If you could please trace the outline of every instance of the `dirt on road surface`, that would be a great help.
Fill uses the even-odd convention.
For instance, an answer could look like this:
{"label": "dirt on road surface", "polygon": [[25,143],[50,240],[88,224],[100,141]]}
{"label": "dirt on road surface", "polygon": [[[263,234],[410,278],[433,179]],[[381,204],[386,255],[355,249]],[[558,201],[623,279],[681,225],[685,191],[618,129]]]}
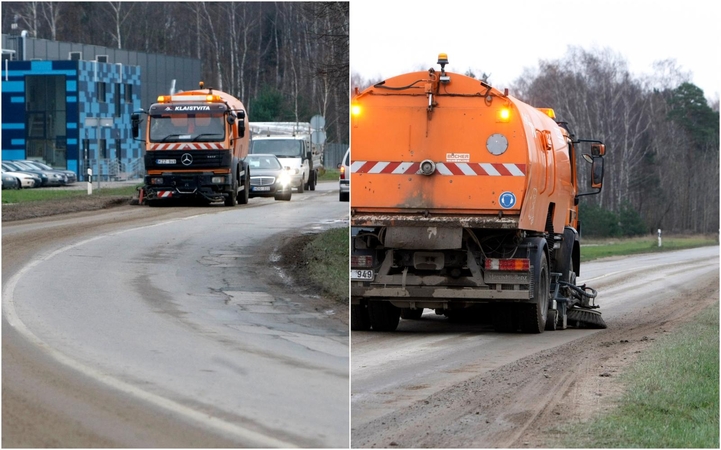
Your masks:
{"label": "dirt on road surface", "polygon": [[[83,380],[66,368],[47,362],[43,351],[26,342],[4,322],[2,353],[2,443],[3,447],[146,447],[149,441],[160,447],[237,447],[237,442],[226,441],[191,424],[176,423],[168,419],[166,414],[129,402],[117,393],[110,392],[88,380]],[[124,197],[97,197],[8,205],[3,205],[2,212],[3,231],[2,246],[3,283],[7,282],[32,259],[95,234],[114,231],[123,226],[137,227],[157,222],[216,212],[224,206],[187,206],[150,208],[131,204],[131,199]],[[285,239],[275,248],[281,257],[266,272],[268,276],[277,278],[278,269],[290,272],[299,255],[298,239]],[[308,299],[311,308],[322,310],[339,307],[337,301],[318,296]],[[298,284],[296,289],[319,292],[316,287]],[[285,276],[283,282],[300,283],[301,277]],[[113,423],[113,430],[108,429],[98,423]]]}
{"label": "dirt on road surface", "polygon": [[[629,317],[614,320],[613,325],[580,339],[532,355],[434,393],[424,399],[363,424],[352,424],[352,448],[523,448],[556,447],[563,432],[561,426],[572,423],[584,423],[616,405],[624,389],[619,376],[658,337],[693,319],[697,314],[719,300],[719,282],[718,273],[704,277],[698,284],[685,286],[682,291],[669,296],[650,308],[645,308]],[[404,395],[397,392],[392,396]]]}

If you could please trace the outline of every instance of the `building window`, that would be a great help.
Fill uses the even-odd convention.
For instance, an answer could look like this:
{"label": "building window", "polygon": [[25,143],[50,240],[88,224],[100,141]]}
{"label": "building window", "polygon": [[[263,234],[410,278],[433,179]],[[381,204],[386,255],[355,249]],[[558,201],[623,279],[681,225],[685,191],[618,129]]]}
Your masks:
{"label": "building window", "polygon": [[116,155],[116,159],[120,160],[125,158],[127,156],[122,152],[121,145],[121,139],[115,139]]}
{"label": "building window", "polygon": [[116,82],[115,87],[114,103],[115,105],[115,116],[120,118],[121,114],[121,84],[117,83]]}
{"label": "building window", "polygon": [[38,159],[54,167],[66,167],[66,130],[67,126],[66,113],[66,75],[26,75],[25,80],[26,87],[25,108],[26,116],[25,157],[29,159]]}
{"label": "building window", "polygon": [[98,97],[98,101],[102,103],[105,103],[106,99],[106,84],[103,82],[98,82],[97,85]]}
{"label": "building window", "polygon": [[107,151],[106,139],[100,139],[99,142],[99,159],[106,159],[108,158]]}
{"label": "building window", "polygon": [[130,84],[126,84],[125,87],[125,102],[127,103],[131,103],[133,102],[132,97],[133,91],[132,87],[134,87]]}

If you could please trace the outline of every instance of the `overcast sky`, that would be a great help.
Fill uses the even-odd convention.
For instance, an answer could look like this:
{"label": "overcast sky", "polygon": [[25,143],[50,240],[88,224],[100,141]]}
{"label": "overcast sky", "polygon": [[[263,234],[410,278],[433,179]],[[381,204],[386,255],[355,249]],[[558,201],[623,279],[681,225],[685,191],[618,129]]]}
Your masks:
{"label": "overcast sky", "polygon": [[721,87],[721,5],[714,0],[688,0],[678,1],[656,0],[443,0],[436,1],[385,0],[352,0],[351,5],[351,70],[367,79],[385,78],[406,72],[436,67],[437,53],[446,52],[449,59],[448,71],[462,73],[471,68],[478,76],[481,72],[490,73],[490,83],[502,89],[523,74],[524,67],[537,68],[539,60],[552,60],[564,57],[570,44],[590,51],[608,49],[624,58],[633,76],[653,73],[652,64],[658,60],[674,59],[681,70],[692,73],[692,82],[702,89],[707,98],[718,98]]}

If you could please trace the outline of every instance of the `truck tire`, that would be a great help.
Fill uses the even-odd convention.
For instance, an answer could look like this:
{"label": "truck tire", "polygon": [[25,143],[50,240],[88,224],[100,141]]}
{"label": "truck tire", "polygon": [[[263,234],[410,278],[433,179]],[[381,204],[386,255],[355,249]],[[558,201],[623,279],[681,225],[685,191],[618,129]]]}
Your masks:
{"label": "truck tire", "polygon": [[368,310],[370,323],[374,331],[395,331],[399,322],[401,310],[394,306],[390,302],[384,301],[370,301],[368,305]]}
{"label": "truck tire", "polygon": [[243,179],[243,187],[242,191],[238,192],[237,200],[238,204],[244,205],[248,203],[250,196],[250,171],[249,167],[245,166],[245,175]]}
{"label": "truck tire", "polygon": [[370,330],[371,326],[367,305],[363,304],[356,305],[351,305],[351,331],[366,331]]}
{"label": "truck tire", "polygon": [[541,253],[540,261],[538,269],[534,273],[533,287],[534,291],[534,302],[530,303],[520,304],[521,309],[521,330],[525,333],[541,333],[545,330],[548,313],[548,308],[550,295],[550,291],[549,287],[550,283],[547,258],[543,249],[538,249]]}
{"label": "truck tire", "polygon": [[420,320],[423,314],[424,308],[418,308],[414,309],[408,308],[401,308],[400,317],[406,320]]}
{"label": "truck tire", "polygon": [[238,201],[238,185],[237,178],[235,178],[232,184],[231,189],[227,194],[225,198],[225,206],[229,207],[233,207],[237,205]]}

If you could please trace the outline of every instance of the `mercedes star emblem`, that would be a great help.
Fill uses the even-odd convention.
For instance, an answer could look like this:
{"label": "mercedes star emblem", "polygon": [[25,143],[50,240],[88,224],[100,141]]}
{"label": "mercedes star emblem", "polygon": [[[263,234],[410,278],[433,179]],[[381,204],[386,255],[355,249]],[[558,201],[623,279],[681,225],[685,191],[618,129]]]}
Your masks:
{"label": "mercedes star emblem", "polygon": [[193,160],[192,155],[188,153],[186,153],[181,156],[181,161],[183,165],[187,166],[191,164],[192,164]]}

